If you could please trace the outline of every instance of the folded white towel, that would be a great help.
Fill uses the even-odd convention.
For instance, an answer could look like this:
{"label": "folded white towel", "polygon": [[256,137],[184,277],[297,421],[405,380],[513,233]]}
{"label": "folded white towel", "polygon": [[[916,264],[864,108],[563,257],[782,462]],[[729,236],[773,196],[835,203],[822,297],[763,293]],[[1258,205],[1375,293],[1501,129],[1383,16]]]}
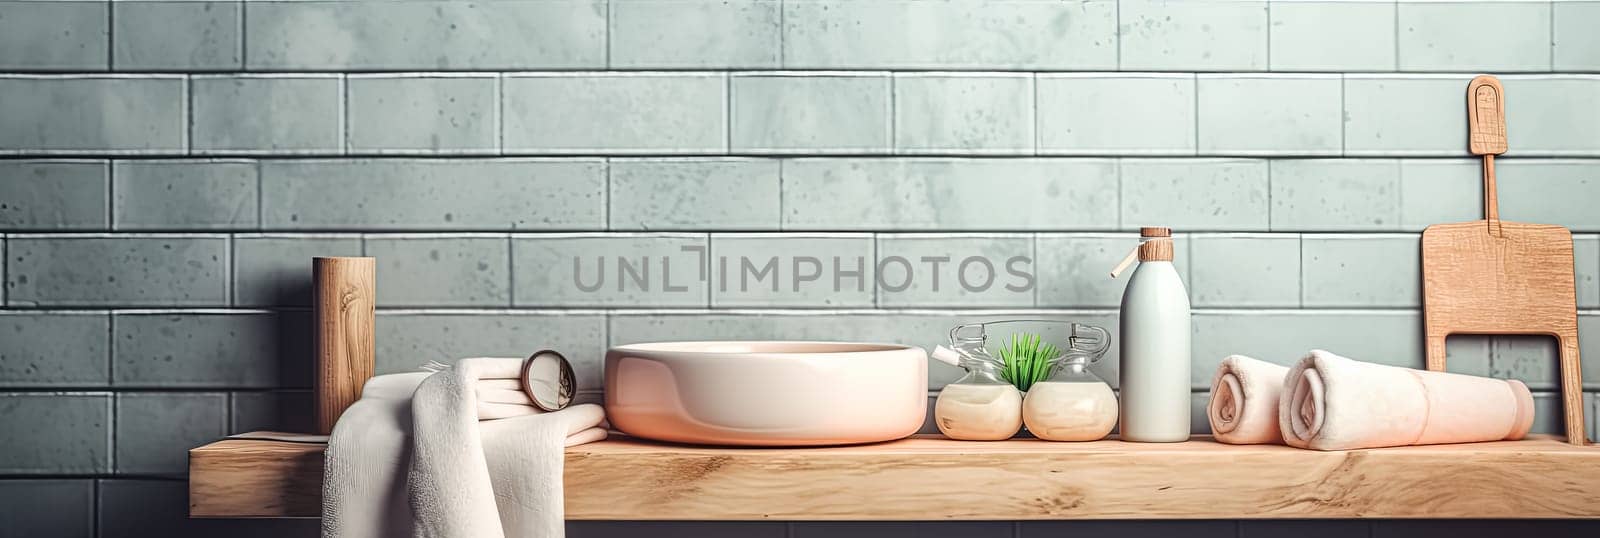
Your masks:
{"label": "folded white towel", "polygon": [[1241,355],[1232,355],[1223,359],[1214,376],[1207,412],[1214,437],[1217,441],[1232,444],[1280,444],[1284,442],[1279,427],[1279,398],[1289,368]]}
{"label": "folded white towel", "polygon": [[1528,433],[1534,417],[1532,396],[1523,382],[1441,372],[1425,371],[1355,361],[1323,350],[1314,350],[1288,371],[1280,400],[1279,423],[1287,445],[1320,450],[1338,450],[1410,445],[1474,442],[1519,439]]}
{"label": "folded white towel", "polygon": [[[523,375],[528,375],[527,384],[533,387],[545,388],[547,394],[558,394],[561,374],[554,362],[546,363],[551,367],[523,370],[523,360],[499,358],[472,358],[458,360],[457,367],[466,364],[475,369],[476,379],[471,382],[477,401],[478,420],[493,420],[544,413],[523,389]],[[423,366],[424,370],[431,372],[448,370],[453,367],[433,360]],[[560,368],[565,368],[563,357]]]}
{"label": "folded white towel", "polygon": [[531,406],[490,401],[489,406],[522,407],[509,418],[484,419],[484,403],[479,400],[480,386],[503,397],[503,379],[494,377],[519,368],[523,359],[465,359],[440,372],[378,376],[367,382],[361,399],[343,413],[330,439],[325,462],[323,537],[383,537],[387,536],[557,538],[564,534],[562,481],[563,447],[605,439],[602,407],[591,404],[577,405],[544,414]]}

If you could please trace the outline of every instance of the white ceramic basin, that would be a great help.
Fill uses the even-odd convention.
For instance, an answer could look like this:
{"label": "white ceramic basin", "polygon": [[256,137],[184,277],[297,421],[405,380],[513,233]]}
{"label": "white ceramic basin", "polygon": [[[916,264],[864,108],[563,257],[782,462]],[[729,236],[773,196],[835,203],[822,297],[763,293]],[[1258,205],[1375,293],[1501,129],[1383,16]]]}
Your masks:
{"label": "white ceramic basin", "polygon": [[648,343],[617,346],[607,352],[605,363],[605,406],[609,422],[617,429],[637,437],[695,444],[785,446],[852,444],[900,439],[916,432],[924,421],[927,403],[927,356],[923,349],[901,345],[830,342],[729,342]]}

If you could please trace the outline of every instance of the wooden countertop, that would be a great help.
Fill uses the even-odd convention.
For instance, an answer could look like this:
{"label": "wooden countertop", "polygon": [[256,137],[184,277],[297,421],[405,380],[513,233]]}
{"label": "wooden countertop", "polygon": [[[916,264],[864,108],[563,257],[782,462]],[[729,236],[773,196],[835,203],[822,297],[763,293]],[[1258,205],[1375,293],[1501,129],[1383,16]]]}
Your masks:
{"label": "wooden countertop", "polygon": [[[849,447],[760,449],[680,446],[619,437],[566,450],[566,518],[578,520],[891,520],[1378,518],[1600,518],[1600,448],[1568,445],[1556,439],[1326,452],[1275,446],[1231,446],[1200,437],[1180,444],[1138,444],[1109,440],[1084,443],[1056,443],[1027,439],[988,443],[954,441],[935,436],[920,436],[894,442]],[[190,450],[190,512],[193,517],[319,517],[323,445],[255,440],[225,440]]]}

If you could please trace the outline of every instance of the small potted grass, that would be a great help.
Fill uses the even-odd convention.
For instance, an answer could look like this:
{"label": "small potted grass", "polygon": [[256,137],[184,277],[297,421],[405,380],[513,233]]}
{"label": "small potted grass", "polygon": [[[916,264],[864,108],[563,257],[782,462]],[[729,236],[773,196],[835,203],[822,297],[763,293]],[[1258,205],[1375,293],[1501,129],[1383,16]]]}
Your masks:
{"label": "small potted grass", "polygon": [[1027,392],[1032,385],[1047,378],[1050,371],[1050,361],[1061,354],[1061,350],[1052,344],[1043,341],[1038,334],[1018,334],[1012,336],[1010,341],[997,351],[1003,364],[1001,374],[1004,380],[1011,383],[1020,391]]}

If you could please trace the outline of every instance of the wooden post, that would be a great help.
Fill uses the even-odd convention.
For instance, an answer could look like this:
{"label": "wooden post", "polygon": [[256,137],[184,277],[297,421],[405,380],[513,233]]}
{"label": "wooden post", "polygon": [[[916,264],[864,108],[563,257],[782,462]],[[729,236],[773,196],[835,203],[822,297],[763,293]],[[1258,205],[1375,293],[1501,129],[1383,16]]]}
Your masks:
{"label": "wooden post", "polygon": [[314,313],[314,348],[317,356],[315,389],[317,402],[317,433],[329,434],[341,413],[358,399],[363,385],[374,374],[375,259],[370,257],[315,257],[313,263]]}

